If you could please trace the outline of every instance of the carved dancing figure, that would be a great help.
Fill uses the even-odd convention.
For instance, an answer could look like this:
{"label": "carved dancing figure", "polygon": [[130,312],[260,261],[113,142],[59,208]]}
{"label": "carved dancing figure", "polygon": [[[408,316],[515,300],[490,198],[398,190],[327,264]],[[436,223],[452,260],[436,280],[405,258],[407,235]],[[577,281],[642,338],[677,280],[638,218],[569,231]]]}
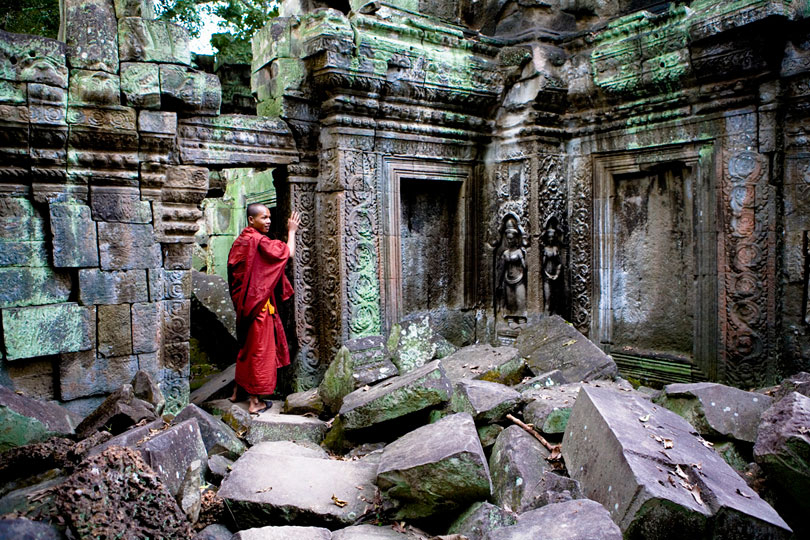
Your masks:
{"label": "carved dancing figure", "polygon": [[509,214],[504,219],[501,231],[501,239],[499,252],[496,256],[496,300],[504,319],[526,319],[527,296],[526,290],[527,272],[526,253],[525,246],[527,242],[526,236],[514,215]]}
{"label": "carved dancing figure", "polygon": [[562,242],[562,232],[559,228],[558,219],[552,215],[547,219],[541,236],[542,252],[542,274],[544,297],[544,311],[546,315],[559,314],[563,311],[564,297],[562,274],[563,266],[561,254]]}

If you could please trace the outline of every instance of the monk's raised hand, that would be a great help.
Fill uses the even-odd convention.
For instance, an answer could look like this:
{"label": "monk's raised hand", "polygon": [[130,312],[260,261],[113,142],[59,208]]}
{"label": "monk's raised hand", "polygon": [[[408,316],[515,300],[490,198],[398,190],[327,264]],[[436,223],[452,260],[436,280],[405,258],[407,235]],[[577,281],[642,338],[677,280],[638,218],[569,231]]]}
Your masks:
{"label": "monk's raised hand", "polygon": [[300,225],[300,215],[298,211],[293,211],[288,221],[288,231],[293,232],[297,231]]}

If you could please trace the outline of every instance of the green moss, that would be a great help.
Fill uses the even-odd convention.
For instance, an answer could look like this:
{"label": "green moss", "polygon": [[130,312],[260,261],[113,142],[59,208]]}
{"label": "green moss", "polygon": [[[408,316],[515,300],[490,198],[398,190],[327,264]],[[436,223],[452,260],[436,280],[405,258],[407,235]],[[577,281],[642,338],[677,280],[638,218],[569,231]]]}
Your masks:
{"label": "green moss", "polygon": [[47,426],[37,419],[21,415],[7,407],[0,406],[0,452],[28,444],[43,441],[52,436],[58,434],[48,430]]}

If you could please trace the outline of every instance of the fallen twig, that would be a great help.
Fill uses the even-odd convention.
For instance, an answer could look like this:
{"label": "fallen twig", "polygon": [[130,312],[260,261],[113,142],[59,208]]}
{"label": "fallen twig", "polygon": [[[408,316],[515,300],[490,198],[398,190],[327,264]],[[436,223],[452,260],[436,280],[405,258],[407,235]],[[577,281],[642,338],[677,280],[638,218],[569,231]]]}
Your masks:
{"label": "fallen twig", "polygon": [[560,445],[553,445],[550,443],[530,426],[508,413],[505,417],[532,435],[548,450],[553,454],[559,456],[560,450]]}

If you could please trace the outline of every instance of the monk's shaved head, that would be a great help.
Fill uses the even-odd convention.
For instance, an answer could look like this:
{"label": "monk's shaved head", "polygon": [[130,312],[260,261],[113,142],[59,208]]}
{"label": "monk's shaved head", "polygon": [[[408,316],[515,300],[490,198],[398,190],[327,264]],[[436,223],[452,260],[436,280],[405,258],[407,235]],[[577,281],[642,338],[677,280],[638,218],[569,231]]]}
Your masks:
{"label": "monk's shaved head", "polygon": [[269,209],[264,205],[260,203],[253,203],[248,205],[246,210],[248,218],[255,217],[264,211],[269,211]]}

